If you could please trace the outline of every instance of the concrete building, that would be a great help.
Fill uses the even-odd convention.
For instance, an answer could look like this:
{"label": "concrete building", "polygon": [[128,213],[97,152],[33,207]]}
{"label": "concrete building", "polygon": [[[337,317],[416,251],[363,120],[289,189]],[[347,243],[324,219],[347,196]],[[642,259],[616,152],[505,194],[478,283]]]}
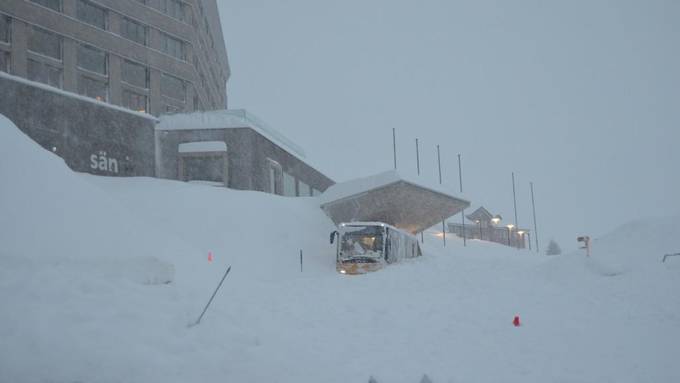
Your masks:
{"label": "concrete building", "polygon": [[158,177],[188,181],[208,182],[236,189],[262,191],[287,196],[316,196],[335,183],[308,163],[303,149],[253,115],[244,110],[223,110],[162,116],[156,128],[157,156],[156,161]]}
{"label": "concrete building", "polygon": [[227,109],[226,85],[230,72],[217,6],[215,0],[6,0],[0,2],[0,71],[133,110],[145,112],[155,116],[166,113],[189,112],[196,110]]}
{"label": "concrete building", "polygon": [[257,190],[290,196],[316,195],[334,182],[309,165],[302,150],[283,136],[243,110],[227,111],[226,85],[230,72],[216,1],[212,0],[2,0],[0,6],[0,111],[40,145],[62,157],[72,170],[110,176],[147,176],[190,181],[210,182],[235,189]]}

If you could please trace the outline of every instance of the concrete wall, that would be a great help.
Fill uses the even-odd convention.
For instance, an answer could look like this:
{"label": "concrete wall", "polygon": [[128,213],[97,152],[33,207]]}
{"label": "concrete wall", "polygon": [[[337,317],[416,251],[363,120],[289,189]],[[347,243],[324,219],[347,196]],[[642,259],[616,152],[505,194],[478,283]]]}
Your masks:
{"label": "concrete wall", "polygon": [[[0,98],[0,112],[12,121],[25,133],[43,147],[54,152],[63,158],[69,167],[76,171],[112,176],[154,176],[155,171],[154,150],[154,133],[155,119],[115,108],[102,103],[82,99],[0,76],[0,87],[2,94]],[[94,166],[92,155],[96,160]]]}
{"label": "concrete wall", "polygon": [[250,128],[227,128],[223,129],[167,130],[157,130],[158,167],[157,172],[159,178],[178,179],[178,145],[187,142],[210,141],[222,141],[226,143],[228,150],[229,178],[227,186],[235,189],[248,190],[269,191],[269,175],[267,165],[267,157],[281,164],[283,171],[293,175],[296,179],[305,183],[320,191],[324,190],[335,182]]}

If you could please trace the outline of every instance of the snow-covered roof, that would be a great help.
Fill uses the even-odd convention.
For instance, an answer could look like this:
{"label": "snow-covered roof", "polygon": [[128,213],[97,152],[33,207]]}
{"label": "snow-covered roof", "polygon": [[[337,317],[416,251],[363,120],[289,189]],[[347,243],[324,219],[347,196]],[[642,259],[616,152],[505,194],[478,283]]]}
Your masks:
{"label": "snow-covered roof", "polygon": [[363,193],[369,190],[392,184],[400,181],[404,181],[434,192],[462,199],[466,199],[459,193],[453,193],[441,185],[434,185],[423,182],[422,180],[404,175],[395,170],[390,170],[371,176],[354,179],[349,181],[336,183],[330,187],[321,195],[320,200],[321,204],[324,204]]}
{"label": "snow-covered roof", "polygon": [[239,128],[250,128],[254,130],[277,145],[283,148],[293,155],[304,161],[305,157],[305,153],[303,149],[279,132],[271,128],[261,120],[249,112],[244,109],[235,109],[231,110],[222,110],[164,115],[160,117],[160,121],[156,128],[158,130],[189,130],[212,129]]}
{"label": "snow-covered roof", "polygon": [[178,149],[179,153],[185,153],[208,152],[227,152],[227,146],[225,142],[219,141],[201,141],[199,142],[191,142],[183,143],[179,144]]}
{"label": "snow-covered roof", "polygon": [[452,215],[456,214],[469,205],[468,201],[456,196],[440,185],[428,185],[418,180],[403,176],[395,171],[387,171],[373,176],[361,178],[336,184],[330,187],[320,196],[321,207],[331,219],[337,224],[361,221],[374,221],[383,222],[411,233],[417,233]]}
{"label": "snow-covered roof", "polygon": [[38,88],[81,101],[96,104],[96,105],[112,109],[155,121],[159,120],[152,115],[142,112],[132,110],[88,97],[84,96],[47,85],[39,82],[33,81],[20,77],[16,76],[0,71],[0,77]]}

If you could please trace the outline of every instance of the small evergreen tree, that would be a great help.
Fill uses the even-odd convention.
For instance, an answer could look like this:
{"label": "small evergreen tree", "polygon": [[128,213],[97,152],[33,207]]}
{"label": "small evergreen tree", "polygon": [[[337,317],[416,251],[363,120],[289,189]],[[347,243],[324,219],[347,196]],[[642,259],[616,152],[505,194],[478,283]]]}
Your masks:
{"label": "small evergreen tree", "polygon": [[560,255],[562,252],[560,247],[556,241],[551,239],[549,243],[546,251],[546,255]]}

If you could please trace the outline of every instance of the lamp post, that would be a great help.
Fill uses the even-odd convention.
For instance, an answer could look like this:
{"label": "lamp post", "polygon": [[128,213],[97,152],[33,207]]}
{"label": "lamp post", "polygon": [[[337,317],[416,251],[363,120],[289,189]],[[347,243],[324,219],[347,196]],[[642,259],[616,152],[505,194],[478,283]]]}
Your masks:
{"label": "lamp post", "polygon": [[[495,215],[491,220],[492,225],[495,226],[499,224],[500,223],[502,218],[500,215]],[[497,231],[494,227],[492,232],[493,234],[490,238],[490,240],[496,242],[496,237],[497,239],[498,235],[496,235]],[[498,241],[502,241],[502,237],[498,239]]]}
{"label": "lamp post", "polygon": [[508,246],[511,246],[511,232],[514,226],[513,224],[507,224],[506,226],[508,230]]}
{"label": "lamp post", "polygon": [[481,241],[483,239],[482,232],[482,225],[481,220],[477,219],[479,220],[476,220],[476,222],[479,226],[480,238]]}
{"label": "lamp post", "polygon": [[[519,239],[517,243],[517,247],[518,249],[523,248],[525,241],[524,242],[524,237],[525,231],[523,230],[518,230],[517,233],[519,235]],[[521,241],[521,242],[519,241],[520,239]],[[520,245],[521,243],[521,247]]]}

